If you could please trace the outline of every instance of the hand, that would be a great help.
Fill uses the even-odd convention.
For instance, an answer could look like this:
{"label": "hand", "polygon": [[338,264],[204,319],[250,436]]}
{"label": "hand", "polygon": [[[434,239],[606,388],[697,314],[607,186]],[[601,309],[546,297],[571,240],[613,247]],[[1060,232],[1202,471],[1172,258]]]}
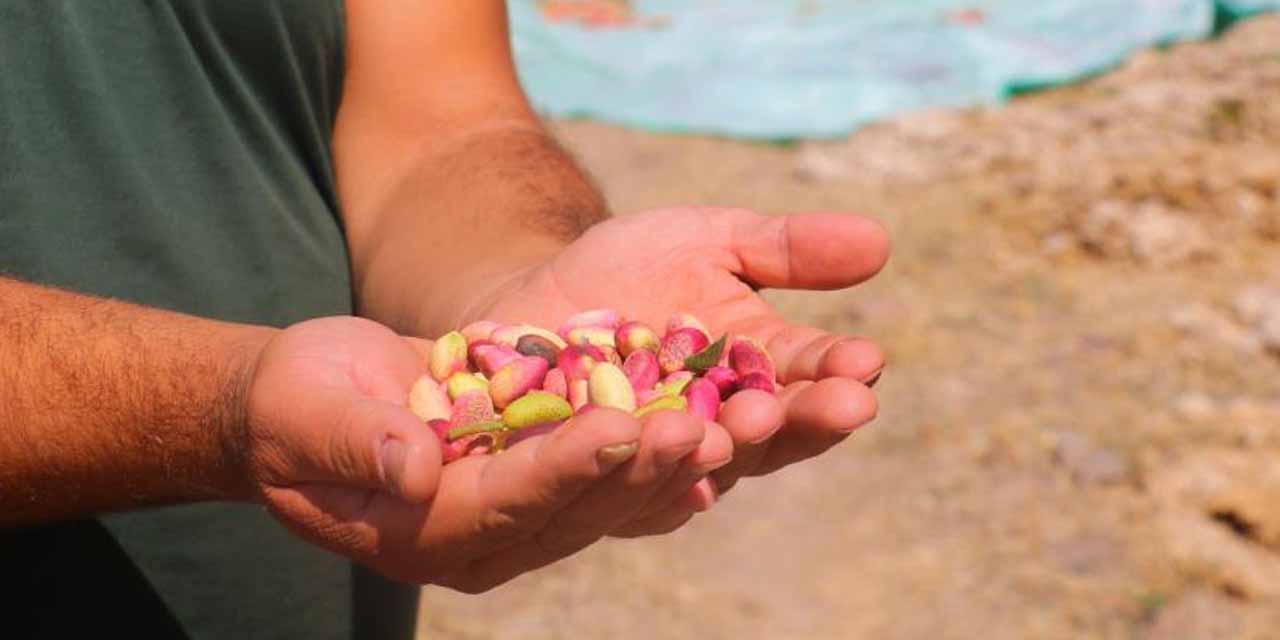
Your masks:
{"label": "hand", "polygon": [[713,484],[700,479],[694,469],[683,469],[675,481],[693,489],[691,495],[668,489],[660,499],[683,494],[681,501],[649,504],[635,521],[614,533],[628,535],[662,532],[682,523],[698,510],[708,508],[707,498],[731,488],[742,476],[764,474],[821,453],[847,437],[850,432],[874,418],[878,406],[868,387],[877,380],[885,360],[878,347],[863,339],[833,335],[819,329],[789,324],[756,294],[759,287],[826,290],[852,286],[876,274],[887,261],[889,246],[886,230],[869,219],[851,215],[823,214],[768,217],[742,210],[685,208],[661,210],[611,219],[593,228],[555,257],[498,288],[467,320],[486,318],[555,327],[570,314],[592,308],[614,308],[661,331],[669,315],[684,310],[702,319],[711,331],[750,335],[762,341],[771,353],[785,387],[777,398],[759,392],[739,393],[723,406],[719,421],[733,441],[733,462],[711,474]]}
{"label": "hand", "polygon": [[675,412],[653,414],[642,423],[624,413],[602,409],[574,419],[551,434],[522,441],[500,455],[468,457],[442,468],[437,436],[405,407],[410,386],[427,368],[412,344],[379,324],[354,318],[332,318],[301,323],[275,336],[262,351],[251,374],[246,397],[246,429],[236,439],[252,492],[289,528],[306,539],[404,582],[439,584],[468,592],[482,591],[582,549],[618,527],[664,487],[680,465],[701,464],[706,470],[725,463],[732,445],[691,416]]}

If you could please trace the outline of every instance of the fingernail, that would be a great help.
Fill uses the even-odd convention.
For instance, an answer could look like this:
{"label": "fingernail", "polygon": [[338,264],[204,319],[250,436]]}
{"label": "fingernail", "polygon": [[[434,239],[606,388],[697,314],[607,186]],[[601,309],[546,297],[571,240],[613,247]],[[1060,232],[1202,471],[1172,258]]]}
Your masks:
{"label": "fingernail", "polygon": [[402,495],[402,484],[405,470],[407,455],[407,449],[404,443],[398,440],[388,440],[382,445],[380,454],[384,481],[389,491],[397,495]]}
{"label": "fingernail", "polygon": [[695,471],[700,477],[696,478],[700,480],[711,472],[721,468],[732,462],[732,456],[712,462],[704,463],[696,468]]}
{"label": "fingernail", "polygon": [[783,425],[779,424],[764,435],[756,439],[746,442],[750,445],[756,445],[764,443],[774,437],[781,429]]}
{"label": "fingernail", "polygon": [[881,377],[884,369],[880,369],[869,379],[863,384],[869,388],[874,387]]}
{"label": "fingernail", "polygon": [[695,505],[690,505],[695,513],[702,513],[710,510],[715,502],[714,492],[713,490],[709,501],[707,491],[698,488],[709,484],[714,485],[714,480],[710,480],[708,476],[698,476],[690,487],[690,491],[695,491],[700,498]]}
{"label": "fingernail", "polygon": [[607,472],[620,465],[633,457],[638,449],[638,443],[634,442],[628,443],[616,444],[603,447],[597,451],[597,459],[601,467],[603,472]]}
{"label": "fingernail", "polygon": [[710,479],[705,483],[701,483],[695,486],[703,486],[706,490],[702,493],[705,500],[698,508],[698,512],[705,512],[710,510],[718,500],[720,493],[714,479]]}

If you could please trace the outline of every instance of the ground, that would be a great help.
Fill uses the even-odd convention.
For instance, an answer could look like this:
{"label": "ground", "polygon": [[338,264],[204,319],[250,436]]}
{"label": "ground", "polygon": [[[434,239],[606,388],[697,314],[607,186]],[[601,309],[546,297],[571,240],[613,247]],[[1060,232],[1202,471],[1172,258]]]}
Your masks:
{"label": "ground", "polygon": [[432,588],[425,591],[424,638],[499,638],[878,638],[1280,638],[1280,16],[1249,21],[1217,40],[1140,53],[1121,69],[1082,85],[1023,97],[1003,109],[916,113],[836,141],[775,145],[635,132],[589,122],[557,122],[556,131],[596,177],[619,213],[672,204],[730,204],[771,212],[829,210],[865,212],[888,224],[896,246],[890,265],[873,283],[843,293],[768,293],[791,320],[874,337],[888,352],[879,419],[828,455],[767,478],[744,483],[683,530],[663,539],[611,541],[477,598]]}

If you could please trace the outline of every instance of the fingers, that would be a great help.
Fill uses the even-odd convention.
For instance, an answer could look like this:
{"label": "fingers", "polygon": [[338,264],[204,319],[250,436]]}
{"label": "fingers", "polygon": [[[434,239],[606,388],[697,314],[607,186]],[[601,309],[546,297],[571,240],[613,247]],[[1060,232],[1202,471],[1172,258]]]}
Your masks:
{"label": "fingers", "polygon": [[318,405],[312,415],[299,417],[326,422],[333,428],[322,430],[319,437],[285,433],[268,442],[290,459],[298,474],[289,480],[385,491],[410,502],[427,501],[436,491],[442,462],[438,438],[420,420],[404,407],[351,393],[333,392]]}
{"label": "fingers", "polygon": [[435,341],[409,336],[404,336],[406,340],[422,360],[424,371],[428,365],[429,367],[431,352]]}
{"label": "fingers", "polygon": [[465,458],[449,465],[424,529],[416,543],[424,547],[446,545],[463,562],[490,555],[530,538],[547,527],[552,517],[592,487],[617,473],[618,469],[637,456],[642,446],[642,423],[626,413],[610,409],[600,409],[576,417],[550,434],[529,439],[497,455]]}
{"label": "fingers", "polygon": [[815,383],[800,383],[787,387],[780,396],[786,411],[786,425],[772,440],[768,452],[749,475],[763,475],[802,460],[816,456],[842,441],[855,430],[874,419],[879,409],[875,396],[864,384],[843,378],[829,378]]}
{"label": "fingers", "polygon": [[[699,451],[707,435],[707,425],[699,418],[678,411],[662,411],[651,415],[645,422],[645,428],[641,438],[641,449],[636,458],[614,475],[602,480],[553,517],[548,527],[540,534],[538,544],[553,552],[572,553],[595,541],[640,511],[684,463],[686,457]],[[719,461],[728,457],[729,451],[713,451]]]}
{"label": "fingers", "polygon": [[617,530],[610,533],[611,536],[621,538],[634,538],[667,534],[677,530],[692,519],[701,510],[690,507],[680,506],[674,506],[665,510],[629,523]]}
{"label": "fingers", "polygon": [[717,222],[727,228],[726,237],[730,238],[730,248],[741,262],[740,276],[753,284],[766,287],[827,290],[844,288],[861,282],[875,275],[887,261],[890,249],[888,233],[883,226],[871,219],[856,215],[825,213],[779,216],[766,216],[745,210],[725,209],[712,212]]}
{"label": "fingers", "polygon": [[[477,559],[453,578],[458,587],[469,592],[483,591],[516,575],[539,568],[569,555],[596,541],[631,517],[672,476],[684,457],[696,451],[702,443],[705,431],[701,420],[681,412],[663,411],[647,416],[637,454],[613,473],[592,484],[579,497],[559,511],[546,522],[542,531],[489,556]],[[594,415],[604,410],[598,410],[586,415]]]}
{"label": "fingers", "polygon": [[302,538],[325,549],[354,558],[367,558],[377,553],[380,536],[379,523],[370,521],[365,517],[370,505],[379,500],[385,500],[385,495],[370,489],[357,489],[335,485],[317,484],[304,484],[288,487],[265,487],[263,499],[268,509],[291,531]]}
{"label": "fingers", "polygon": [[354,430],[347,438],[349,451],[357,456],[368,449],[363,446],[370,438],[379,443],[376,461],[376,472],[380,488],[410,503],[422,503],[431,499],[438,486],[442,464],[442,454],[437,436],[428,429],[423,429],[420,420],[406,409],[373,401],[368,403],[375,406],[367,415],[367,423]]}
{"label": "fingers", "polygon": [[[717,423],[705,423],[706,434],[702,443],[696,451],[685,458],[677,469],[667,481],[648,501],[630,521],[633,522],[646,519],[669,510],[677,503],[688,498],[689,492],[712,471],[731,463],[735,454],[733,438],[725,428]],[[711,504],[695,504],[689,503],[688,508],[695,508],[699,511],[709,509]]]}
{"label": "fingers", "polygon": [[546,436],[526,441],[491,459],[479,480],[489,521],[481,523],[483,529],[493,529],[495,524],[507,521],[518,523],[517,528],[528,533],[539,531],[553,514],[636,455],[642,439],[642,424],[627,413],[610,409],[599,409],[576,417]]}
{"label": "fingers", "polygon": [[315,543],[363,560],[389,575],[411,582],[458,580],[458,589],[467,578],[466,564],[478,557],[484,557],[529,538],[544,528],[554,513],[637,454],[641,423],[623,412],[601,410],[581,415],[550,434],[526,440],[499,455],[467,457],[450,464],[440,477],[438,490],[428,506],[413,505],[383,493],[314,485],[281,490],[268,498],[274,510],[287,516],[286,522],[303,522],[300,533]]}
{"label": "fingers", "polygon": [[816,328],[799,326],[789,326],[769,337],[766,346],[775,363],[779,377],[784,384],[804,380],[818,380],[831,377],[841,377],[867,382],[875,378],[885,366],[885,356],[878,346],[866,339],[834,335]]}
{"label": "fingers", "polygon": [[760,463],[770,449],[772,436],[782,427],[785,415],[783,405],[779,398],[765,392],[756,390],[746,390],[733,395],[721,408],[719,417],[733,441],[734,451],[733,460],[710,474],[720,492],[726,492],[732,488],[740,477],[753,471]]}

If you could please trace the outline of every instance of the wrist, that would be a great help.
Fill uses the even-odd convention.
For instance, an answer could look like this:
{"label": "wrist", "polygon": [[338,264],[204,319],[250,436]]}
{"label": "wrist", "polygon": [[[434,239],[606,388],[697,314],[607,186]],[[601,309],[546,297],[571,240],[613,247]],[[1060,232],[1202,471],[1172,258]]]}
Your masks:
{"label": "wrist", "polygon": [[250,426],[252,418],[250,414],[250,393],[261,355],[279,330],[266,327],[242,326],[228,333],[223,348],[228,366],[221,407],[215,426],[218,450],[215,455],[217,460],[219,491],[226,500],[254,501],[260,492],[250,464]]}
{"label": "wrist", "polygon": [[531,280],[536,273],[550,264],[570,244],[564,240],[550,237],[525,238],[508,248],[504,245],[502,259],[477,261],[464,270],[455,273],[445,287],[433,287],[430,298],[417,307],[418,314],[413,323],[413,332],[424,337],[433,338],[477,320],[486,318],[490,310],[512,292],[518,290]]}

